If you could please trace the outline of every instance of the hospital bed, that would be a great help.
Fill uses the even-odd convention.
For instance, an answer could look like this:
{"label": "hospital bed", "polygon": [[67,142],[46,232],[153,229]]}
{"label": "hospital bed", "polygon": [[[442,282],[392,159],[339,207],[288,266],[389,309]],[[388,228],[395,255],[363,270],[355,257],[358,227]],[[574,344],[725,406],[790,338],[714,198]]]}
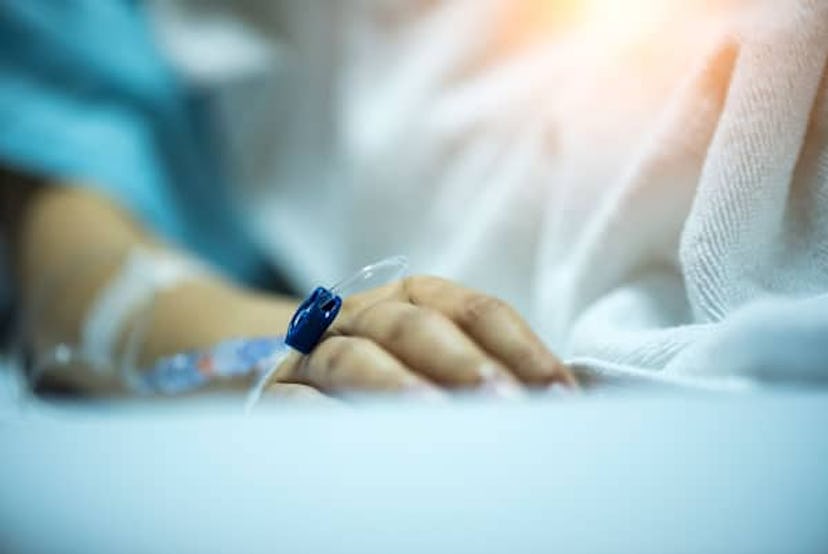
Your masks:
{"label": "hospital bed", "polygon": [[493,552],[828,552],[828,393],[779,392],[736,396],[703,394],[620,394],[505,402],[469,400],[448,404],[362,402],[355,406],[267,406],[246,418],[231,399],[215,398],[186,402],[53,405],[29,401],[13,412],[6,409],[0,429],[0,552],[352,552],[356,553]]}

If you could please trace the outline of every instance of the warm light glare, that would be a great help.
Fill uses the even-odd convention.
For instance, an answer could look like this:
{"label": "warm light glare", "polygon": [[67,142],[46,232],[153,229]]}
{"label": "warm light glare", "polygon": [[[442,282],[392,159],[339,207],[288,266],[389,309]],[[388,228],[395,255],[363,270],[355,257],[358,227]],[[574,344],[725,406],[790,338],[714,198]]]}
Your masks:
{"label": "warm light glare", "polygon": [[657,29],[660,22],[668,15],[680,7],[681,3],[669,0],[585,0],[584,11],[585,21],[589,26],[596,27],[602,31],[618,36],[647,34]]}

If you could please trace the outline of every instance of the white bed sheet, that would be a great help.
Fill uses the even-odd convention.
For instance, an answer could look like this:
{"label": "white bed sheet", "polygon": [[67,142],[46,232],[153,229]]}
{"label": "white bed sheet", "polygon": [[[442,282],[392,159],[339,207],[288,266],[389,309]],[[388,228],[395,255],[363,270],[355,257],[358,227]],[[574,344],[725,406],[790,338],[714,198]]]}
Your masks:
{"label": "white bed sheet", "polygon": [[28,408],[0,424],[0,552],[352,552],[356,553],[513,552],[810,552],[828,550],[828,394],[781,392],[747,395],[631,395],[505,403],[470,402],[450,405],[368,404],[355,409],[282,407],[242,417],[237,406],[220,400],[150,406],[129,404],[112,407]]}

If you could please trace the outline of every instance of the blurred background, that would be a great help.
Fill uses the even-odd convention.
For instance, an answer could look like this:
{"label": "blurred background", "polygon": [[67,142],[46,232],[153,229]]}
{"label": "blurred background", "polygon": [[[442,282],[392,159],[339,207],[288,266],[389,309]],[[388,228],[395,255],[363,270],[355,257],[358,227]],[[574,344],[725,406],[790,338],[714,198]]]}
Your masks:
{"label": "blurred background", "polygon": [[[4,131],[0,147],[8,224],[19,218],[27,197],[45,187],[87,191],[112,204],[147,232],[230,279],[274,294],[303,295],[318,283],[333,283],[366,263],[399,253],[409,255],[413,271],[444,276],[502,297],[519,309],[555,350],[567,355],[571,324],[585,303],[577,291],[566,246],[581,239],[581,222],[600,214],[607,197],[655,138],[673,98],[686,81],[718,55],[723,33],[744,9],[739,3],[683,1],[557,0],[420,2],[408,1],[302,2],[152,0],[137,2],[77,0],[72,2],[7,2],[2,9],[0,116]],[[41,336],[35,359],[85,356],[77,321],[85,311],[71,276],[114,264],[122,253],[99,246],[93,232],[75,248],[44,238],[68,258],[34,245],[51,262],[19,279],[16,295],[5,270],[3,304],[4,337]],[[661,201],[651,194],[638,201],[643,214]],[[686,321],[690,309],[681,305],[668,309]],[[80,208],[71,207],[79,221],[90,220]],[[24,305],[36,305],[23,322]],[[675,172],[693,176],[692,166]]]}

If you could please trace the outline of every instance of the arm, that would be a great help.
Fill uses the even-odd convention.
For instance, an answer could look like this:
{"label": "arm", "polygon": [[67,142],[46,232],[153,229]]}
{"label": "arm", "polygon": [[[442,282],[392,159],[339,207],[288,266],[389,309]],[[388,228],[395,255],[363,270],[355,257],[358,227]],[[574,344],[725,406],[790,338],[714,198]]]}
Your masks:
{"label": "arm", "polygon": [[[102,287],[118,270],[126,255],[134,248],[140,246],[155,249],[167,248],[161,241],[146,232],[118,207],[99,194],[82,188],[47,184],[6,172],[0,185],[4,205],[10,213],[4,214],[5,232],[11,239],[15,271],[24,310],[31,316],[34,310],[49,317],[34,317],[33,341],[36,346],[47,347],[62,342],[72,345],[79,344],[82,325],[90,305]],[[238,286],[216,275],[202,275],[159,293],[154,304],[151,323],[140,354],[139,365],[147,365],[160,356],[195,348],[204,348],[227,337],[276,335],[284,329],[296,303],[293,299],[261,294]],[[124,341],[127,331],[119,339]]]}
{"label": "arm", "polygon": [[[0,60],[10,59],[0,80],[10,79],[15,86],[1,88],[0,117],[8,126],[0,136],[0,156],[28,168],[41,168],[62,175],[87,175],[126,197],[148,197],[172,183],[155,181],[146,175],[167,174],[154,154],[168,148],[146,129],[167,122],[167,109],[178,105],[178,90],[165,79],[166,73],[139,14],[131,4],[72,5],[72,27],[62,25],[64,11],[17,9],[12,2],[0,18],[0,36],[16,37],[11,48],[0,49]],[[415,277],[348,299],[332,329],[310,356],[291,359],[275,377],[278,384],[307,385],[328,392],[350,389],[400,389],[415,383],[429,386],[466,387],[490,382],[494,376],[507,383],[572,383],[569,374],[516,313],[504,303],[440,279]],[[89,308],[135,247],[168,248],[100,194],[6,173],[0,186],[0,194],[15,197],[2,205],[14,206],[3,220],[15,248],[15,266],[23,307],[32,322],[32,346],[78,345]],[[138,364],[144,365],[163,355],[206,346],[228,337],[274,335],[283,331],[295,305],[294,300],[256,293],[216,276],[203,276],[158,293]],[[81,87],[74,87],[71,101],[63,102],[65,75],[76,75]],[[102,387],[94,374],[80,386],[88,390]],[[67,49],[64,45],[83,40],[87,47]],[[200,182],[198,171],[180,182]],[[98,48],[117,41],[118,48]],[[125,336],[135,322],[127,321]],[[176,127],[184,137],[190,130]],[[150,112],[165,118],[156,121]]]}
{"label": "arm", "polygon": [[[432,391],[436,388],[486,388],[495,393],[514,393],[524,385],[543,386],[554,383],[574,386],[574,379],[512,308],[499,300],[439,278],[416,276],[350,297],[326,337],[309,356],[292,355],[273,376],[271,387],[305,386],[329,393],[354,390]],[[59,341],[77,345],[88,307],[100,290],[116,272],[129,250],[139,246],[164,250],[164,244],[140,228],[125,213],[93,191],[34,183],[21,187],[19,183],[6,183],[5,188],[26,191],[18,195],[19,209],[11,224],[18,278],[27,311],[37,306],[40,276],[49,275],[53,301],[48,304],[50,318],[38,318],[34,333],[35,343],[55,344]],[[201,276],[158,294],[138,365],[146,365],[158,357],[195,348],[204,348],[226,338],[274,335],[284,330],[295,308],[296,300],[254,292],[215,276]],[[77,380],[91,390],[101,389],[101,383]]]}

